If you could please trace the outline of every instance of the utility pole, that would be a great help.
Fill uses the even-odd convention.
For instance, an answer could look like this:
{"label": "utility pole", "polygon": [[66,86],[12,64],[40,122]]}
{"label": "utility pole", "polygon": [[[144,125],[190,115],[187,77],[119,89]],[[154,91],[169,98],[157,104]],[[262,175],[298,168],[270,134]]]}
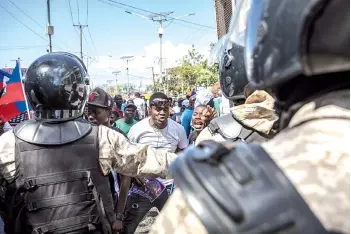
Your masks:
{"label": "utility pole", "polygon": [[160,58],[159,62],[160,70],[160,74],[161,82],[163,82],[163,87],[165,94],[167,91],[167,80],[163,80],[162,64],[163,60],[162,53],[162,39],[164,31],[163,22],[168,21],[170,21],[170,23],[174,20],[176,20],[185,17],[195,15],[195,13],[188,14],[174,18],[168,16],[174,13],[173,11],[169,12],[164,12],[152,14],[147,16],[136,13],[129,11],[125,11],[126,13],[138,16],[145,19],[150,20],[154,22],[158,22],[159,24],[158,33],[160,41]]}
{"label": "utility pole", "polygon": [[88,27],[88,25],[84,25],[78,24],[80,25],[73,25],[74,27],[78,27],[80,31],[80,48],[81,58],[83,62],[83,52],[82,41],[82,37],[83,29],[86,27]]}
{"label": "utility pole", "polygon": [[119,59],[121,59],[125,61],[126,61],[127,65],[126,72],[127,70],[127,76],[128,82],[127,93],[129,97],[130,94],[130,86],[129,73],[129,69],[128,64],[129,66],[129,61],[131,61],[132,60],[134,56],[124,56]]}
{"label": "utility pole", "polygon": [[[165,71],[165,87],[166,85],[165,91],[166,89],[165,93],[166,95],[170,95],[168,94],[169,90],[169,80],[167,68],[166,67]],[[166,66],[167,67],[167,58],[165,61]]]}
{"label": "utility pole", "polygon": [[52,53],[52,40],[51,36],[54,34],[54,30],[53,26],[51,26],[50,9],[50,0],[47,0],[47,10],[48,24],[46,28],[46,33],[49,37],[49,53]]}
{"label": "utility pole", "polygon": [[166,88],[165,90],[166,84],[167,83],[163,81],[162,64],[163,60],[162,53],[162,40],[163,32],[162,21],[163,23],[162,19],[162,15],[159,16],[159,21],[158,21],[160,25],[158,29],[158,33],[160,40],[160,59],[159,63],[160,69],[160,77],[164,84],[164,91],[166,94]]}
{"label": "utility pole", "polygon": [[153,92],[156,92],[157,91],[156,86],[155,78],[154,67],[146,67],[149,69],[151,68],[152,70],[153,85]]}
{"label": "utility pole", "polygon": [[120,71],[116,71],[118,70],[115,71],[111,73],[114,74],[116,77],[116,94],[117,92],[118,78],[118,73],[119,75]]}
{"label": "utility pole", "polygon": [[117,80],[118,74],[121,72],[119,71],[115,70],[117,71],[113,71],[112,74],[114,74],[116,77],[116,86],[117,84],[118,78]]}

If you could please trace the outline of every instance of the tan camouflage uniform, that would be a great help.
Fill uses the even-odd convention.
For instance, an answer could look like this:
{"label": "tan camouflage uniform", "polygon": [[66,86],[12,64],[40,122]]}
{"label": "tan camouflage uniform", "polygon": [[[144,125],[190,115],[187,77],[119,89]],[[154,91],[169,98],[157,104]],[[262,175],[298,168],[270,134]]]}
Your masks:
{"label": "tan camouflage uniform", "polygon": [[[169,164],[178,156],[175,154],[156,150],[146,145],[142,145],[129,142],[123,135],[112,129],[104,126],[99,126],[98,132],[99,146],[99,152],[100,164],[103,172],[106,176],[112,167],[121,174],[133,177],[168,177],[168,170]],[[12,178],[15,172],[15,136],[12,131],[9,131],[0,136],[0,174],[5,176],[7,180]]]}
{"label": "tan camouflage uniform", "polygon": [[[316,106],[317,101],[312,101],[301,108],[293,117],[290,122],[288,127],[278,134],[274,139],[262,144],[264,148],[285,173],[295,186],[314,213],[328,230],[350,233],[350,187],[349,183],[350,173],[349,167],[350,163],[350,153],[349,149],[350,139],[350,111],[334,105],[329,105],[321,107]],[[167,234],[178,233],[185,229],[187,233],[206,234],[207,232],[200,222],[192,211],[186,204],[180,190],[175,192],[176,196],[172,196],[158,217],[154,225],[150,234],[154,234],[167,233]],[[190,219],[195,225],[194,226],[188,225]],[[328,96],[323,98],[332,98],[332,96]]]}
{"label": "tan camouflage uniform", "polygon": [[[231,114],[239,121],[245,125],[245,126],[250,127],[261,133],[269,134],[272,128],[274,123],[278,118],[275,113],[274,106],[274,101],[273,97],[266,92],[261,90],[257,90],[248,97],[243,105],[236,106],[230,109]],[[208,127],[202,130],[196,140],[195,145],[199,144],[201,141],[210,139],[219,142],[224,142],[225,140],[219,133],[212,135]]]}

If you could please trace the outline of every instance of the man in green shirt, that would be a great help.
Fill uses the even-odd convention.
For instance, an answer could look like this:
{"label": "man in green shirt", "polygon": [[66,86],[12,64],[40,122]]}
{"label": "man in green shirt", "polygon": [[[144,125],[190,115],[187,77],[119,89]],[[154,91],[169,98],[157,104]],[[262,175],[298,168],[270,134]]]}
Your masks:
{"label": "man in green shirt", "polygon": [[221,113],[220,112],[220,105],[222,101],[222,96],[221,92],[219,92],[218,97],[214,99],[214,108],[217,114],[217,117],[219,117]]}
{"label": "man in green shirt", "polygon": [[133,101],[134,100],[128,100],[124,110],[124,118],[116,121],[113,126],[120,129],[122,131],[127,135],[130,129],[133,125],[137,123],[137,121],[133,119],[134,116],[137,108]]}

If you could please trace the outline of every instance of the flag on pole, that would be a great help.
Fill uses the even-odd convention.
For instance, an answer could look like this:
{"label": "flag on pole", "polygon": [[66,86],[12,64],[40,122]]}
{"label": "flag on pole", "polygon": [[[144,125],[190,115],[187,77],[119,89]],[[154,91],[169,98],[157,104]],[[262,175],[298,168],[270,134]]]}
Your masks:
{"label": "flag on pole", "polygon": [[1,93],[0,100],[0,119],[5,122],[15,117],[24,112],[28,111],[28,105],[23,91],[22,78],[19,61],[16,61],[16,66],[11,75],[10,74],[0,69],[0,95]]}

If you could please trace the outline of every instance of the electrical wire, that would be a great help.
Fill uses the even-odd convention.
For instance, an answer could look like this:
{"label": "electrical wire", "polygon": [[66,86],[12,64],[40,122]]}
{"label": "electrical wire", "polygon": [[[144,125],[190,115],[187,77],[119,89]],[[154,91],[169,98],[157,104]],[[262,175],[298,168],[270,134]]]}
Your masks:
{"label": "electrical wire", "polygon": [[2,8],[9,14],[14,18],[20,23],[36,35],[47,42],[48,42],[48,40],[40,35],[40,34],[37,33],[25,24],[15,16],[11,13],[4,7],[0,4],[1,9]]}
{"label": "electrical wire", "polygon": [[88,14],[89,16],[88,8],[89,10],[88,0],[86,2],[87,7],[86,10],[87,8],[86,14],[87,12],[86,21],[87,26],[88,24]]}
{"label": "electrical wire", "polygon": [[97,1],[107,4],[111,6],[113,6],[117,8],[125,10],[130,10],[128,8],[120,7],[109,2],[106,2],[102,0],[97,0]]}
{"label": "electrical wire", "polygon": [[[71,18],[72,25],[74,25],[74,23],[72,11],[71,7],[70,0],[66,0],[66,4],[68,8]],[[78,38],[79,38],[79,35],[77,30],[76,27],[73,26],[74,29]]]}
{"label": "electrical wire", "polygon": [[[137,7],[136,7],[123,3],[112,0],[108,0],[106,1],[112,2],[116,4],[131,8],[137,10],[152,14],[159,15],[159,16],[163,16],[167,19],[168,18],[171,20],[175,20],[190,24],[196,25],[202,27],[208,28],[211,29],[216,30],[216,28],[206,25],[196,23],[180,19],[175,18],[173,17],[167,16],[167,17],[161,14],[162,13],[157,13],[150,11]],[[98,0],[98,1],[106,3],[107,2],[101,1],[103,0]],[[117,5],[110,4],[110,5],[115,6]],[[125,9],[126,8],[118,7],[119,8]]]}
{"label": "electrical wire", "polygon": [[[7,0],[10,2],[25,15],[30,19],[41,28],[45,30],[45,27],[41,25],[35,20],[24,11],[18,6],[10,0]],[[64,50],[62,46],[58,45],[54,45],[56,46]],[[14,16],[13,14],[12,16]],[[24,24],[23,22],[22,24]],[[45,40],[47,40],[46,38]]]}
{"label": "electrical wire", "polygon": [[78,22],[80,25],[80,19],[79,8],[79,4],[78,0],[75,2],[77,2],[77,6],[78,16]]}
{"label": "electrical wire", "polygon": [[46,29],[42,26],[36,21],[26,13],[19,7],[13,2],[11,0],[7,0],[12,4],[24,14],[29,18],[37,25],[41,28],[45,30]]}
{"label": "electrical wire", "polygon": [[1,48],[0,46],[0,51],[13,50],[25,50],[38,48],[47,47],[47,45],[39,45],[41,46],[37,45],[39,46],[23,46],[19,47],[7,48]]}
{"label": "electrical wire", "polygon": [[97,49],[96,48],[93,40],[90,32],[89,27],[88,28],[88,33],[92,43],[93,47],[95,51],[95,53],[97,53]]}
{"label": "electrical wire", "polygon": [[[25,15],[30,19],[37,25],[42,29],[46,30],[45,29],[45,27],[41,25],[29,15],[18,6],[12,1],[11,0],[7,0],[12,4],[18,9]],[[62,49],[63,49],[63,47],[59,45],[55,45],[58,47]]]}
{"label": "electrical wire", "polygon": [[84,31],[82,33],[85,40],[85,41],[90,48],[90,44],[89,44],[87,39],[86,38]]}
{"label": "electrical wire", "polygon": [[[73,25],[74,25],[73,16],[71,8],[70,0],[67,0],[66,1],[66,5],[67,4],[69,8],[68,8],[70,13],[72,24]],[[68,1],[68,4],[67,2]]]}
{"label": "electrical wire", "polygon": [[[94,42],[92,38],[92,35],[91,35],[89,27],[87,27],[89,36],[93,46],[95,52],[97,55],[97,50]],[[87,1],[87,13],[86,24],[88,25],[89,9],[88,0]]]}

